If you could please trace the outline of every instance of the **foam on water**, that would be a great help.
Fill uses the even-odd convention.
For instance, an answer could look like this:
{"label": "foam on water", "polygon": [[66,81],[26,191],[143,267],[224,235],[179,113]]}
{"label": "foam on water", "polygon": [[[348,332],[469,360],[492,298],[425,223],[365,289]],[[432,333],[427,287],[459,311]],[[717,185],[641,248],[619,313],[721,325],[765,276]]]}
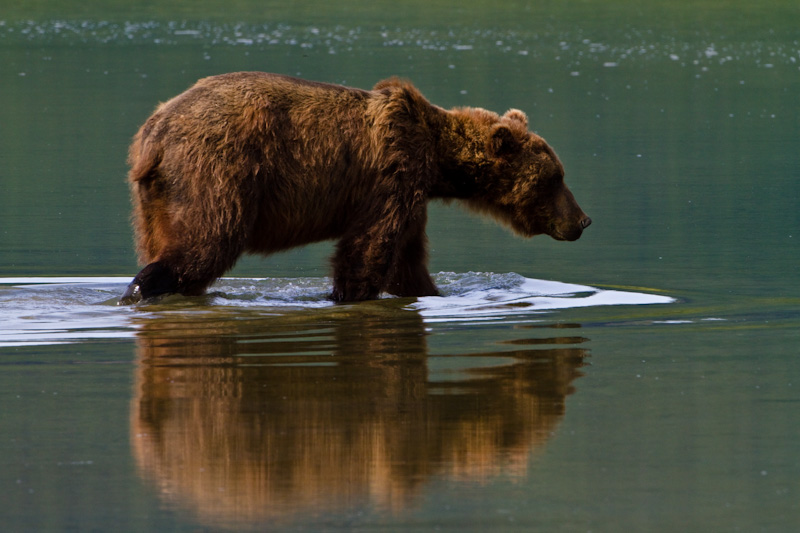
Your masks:
{"label": "foam on water", "polygon": [[[331,285],[330,278],[224,278],[218,281],[205,296],[194,298],[168,297],[154,305],[149,303],[133,306],[117,306],[116,302],[131,277],[19,277],[0,279],[0,347],[58,344],[98,340],[134,338],[137,326],[132,317],[142,318],[175,311],[198,312],[224,308],[254,309],[287,314],[293,310],[335,307],[327,298]],[[494,321],[563,309],[594,306],[660,304],[675,301],[670,297],[636,292],[600,289],[588,286],[532,279],[515,274],[471,273],[441,273],[434,276],[443,296],[419,298],[405,308],[418,311],[426,322],[469,321]]]}
{"label": "foam on water", "polygon": [[527,278],[514,274],[494,274],[472,273],[462,274],[442,273],[437,280],[443,295],[439,297],[424,297],[409,306],[419,311],[427,322],[493,320],[499,320],[508,317],[561,309],[610,305],[634,305],[671,303],[675,299],[665,296],[626,291],[600,289],[588,286]]}

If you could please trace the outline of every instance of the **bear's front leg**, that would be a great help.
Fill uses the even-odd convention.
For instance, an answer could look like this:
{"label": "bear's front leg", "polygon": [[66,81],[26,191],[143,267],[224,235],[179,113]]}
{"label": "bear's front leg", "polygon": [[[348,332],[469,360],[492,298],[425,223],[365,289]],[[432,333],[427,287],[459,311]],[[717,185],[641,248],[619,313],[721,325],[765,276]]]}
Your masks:
{"label": "bear's front leg", "polygon": [[[427,270],[427,240],[425,234],[426,213],[424,205],[398,219],[383,218],[365,231],[352,231],[340,240],[333,260],[334,274],[334,285],[331,299],[337,302],[350,302],[376,299],[383,290],[397,296],[424,296],[439,295],[436,287]],[[389,212],[397,213],[396,209]]]}
{"label": "bear's front leg", "polygon": [[362,217],[353,223],[338,243],[336,253],[333,258],[334,276],[334,285],[331,299],[337,302],[363,301],[377,298],[382,290],[400,296],[417,296],[439,294],[426,268],[427,255],[425,231],[427,216],[426,194],[420,191],[419,180],[414,178],[425,174],[421,172],[397,175],[382,180],[383,192],[361,206]]}
{"label": "bear's front leg", "polygon": [[380,246],[376,243],[369,243],[366,236],[354,239],[342,239],[337,246],[337,251],[333,259],[334,279],[334,285],[330,298],[337,303],[362,301],[376,299],[385,283],[388,270],[388,258],[391,254],[391,250]]}
{"label": "bear's front leg", "polygon": [[352,302],[376,299],[380,293],[388,287],[390,270],[395,260],[401,243],[405,241],[409,225],[410,213],[397,208],[398,202],[390,200],[385,202],[382,210],[378,210],[379,216],[370,217],[369,222],[354,225],[341,239],[337,245],[337,250],[333,258],[334,284],[331,299],[337,302]]}
{"label": "bear's front leg", "polygon": [[439,293],[428,271],[427,264],[428,255],[427,250],[427,238],[425,234],[426,213],[423,213],[407,231],[394,256],[394,261],[390,268],[389,275],[389,280],[385,290],[394,296],[409,297],[438,296]]}

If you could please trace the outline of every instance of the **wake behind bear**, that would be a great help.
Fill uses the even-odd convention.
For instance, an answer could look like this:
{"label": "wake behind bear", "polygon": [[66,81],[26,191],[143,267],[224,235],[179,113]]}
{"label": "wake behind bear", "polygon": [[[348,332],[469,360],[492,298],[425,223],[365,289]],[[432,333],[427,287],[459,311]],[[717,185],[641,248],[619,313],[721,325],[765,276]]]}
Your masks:
{"label": "wake behind bear", "polygon": [[437,289],[427,270],[426,209],[430,199],[457,199],[479,213],[489,214],[522,236],[545,234],[559,240],[577,240],[590,222],[563,181],[564,168],[553,150],[539,135],[529,132],[525,113],[512,109],[502,116],[480,108],[443,109],[428,102],[410,82],[394,79],[382,81],[370,91],[258,72],[242,72],[203,78],[187,91],[160,105],[135,135],[129,154],[134,229],[139,259],[145,266],[134,278],[119,302],[124,305],[166,294],[200,295],[244,253],[266,254],[322,240],[339,239],[333,259],[333,301],[350,302],[377,298],[382,291],[399,296],[436,296]]}

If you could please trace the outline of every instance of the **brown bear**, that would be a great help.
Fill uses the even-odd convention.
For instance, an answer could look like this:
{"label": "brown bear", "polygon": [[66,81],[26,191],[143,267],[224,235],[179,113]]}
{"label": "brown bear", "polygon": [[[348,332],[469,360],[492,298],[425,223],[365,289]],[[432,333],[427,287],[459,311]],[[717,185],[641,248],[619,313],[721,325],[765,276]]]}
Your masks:
{"label": "brown bear", "polygon": [[426,207],[430,199],[458,199],[479,212],[491,215],[525,237],[545,233],[558,240],[576,240],[590,222],[563,181],[564,169],[556,154],[542,138],[528,131],[525,113],[512,109],[502,116],[479,108],[442,109],[428,102],[411,83],[396,79],[383,80],[370,91],[258,72],[239,72],[204,78],[180,95],[160,105],[135,136],[129,151],[129,179],[134,207],[133,218],[139,260],[146,265],[131,282],[119,303],[127,304],[167,293],[198,295],[235,263],[242,253],[270,253],[318,241],[339,239],[333,262],[333,301],[344,302],[374,299],[383,291],[400,296],[437,295],[437,290],[427,270]]}

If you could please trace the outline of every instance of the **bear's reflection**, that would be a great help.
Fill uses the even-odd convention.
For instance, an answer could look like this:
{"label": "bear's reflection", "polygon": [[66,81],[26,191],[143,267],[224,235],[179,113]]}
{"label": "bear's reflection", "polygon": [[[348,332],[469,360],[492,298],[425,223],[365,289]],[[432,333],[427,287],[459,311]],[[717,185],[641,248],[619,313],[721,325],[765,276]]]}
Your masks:
{"label": "bear's reflection", "polygon": [[[348,309],[291,313],[280,316],[207,315],[166,316],[144,320],[138,335],[139,367],[132,409],[132,447],[142,473],[156,482],[163,497],[171,504],[190,509],[205,523],[236,526],[269,520],[272,524],[296,517],[362,508],[398,510],[405,508],[426,481],[435,475],[480,482],[501,474],[523,476],[532,451],[547,440],[564,413],[565,399],[588,351],[572,346],[428,357],[423,319],[416,313],[379,302]],[[579,337],[553,337],[550,329],[540,341],[550,346],[584,341]]]}

